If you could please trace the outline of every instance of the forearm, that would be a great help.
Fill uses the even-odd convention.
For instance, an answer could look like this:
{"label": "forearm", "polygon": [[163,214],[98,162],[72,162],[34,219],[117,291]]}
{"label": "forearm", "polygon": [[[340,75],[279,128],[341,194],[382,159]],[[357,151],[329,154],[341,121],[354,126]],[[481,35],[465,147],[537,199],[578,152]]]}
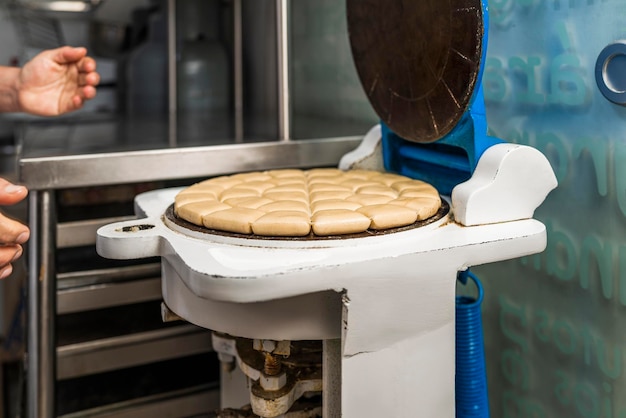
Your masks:
{"label": "forearm", "polygon": [[0,66],[0,112],[18,112],[20,109],[18,98],[17,83],[20,71],[20,68],[12,67]]}

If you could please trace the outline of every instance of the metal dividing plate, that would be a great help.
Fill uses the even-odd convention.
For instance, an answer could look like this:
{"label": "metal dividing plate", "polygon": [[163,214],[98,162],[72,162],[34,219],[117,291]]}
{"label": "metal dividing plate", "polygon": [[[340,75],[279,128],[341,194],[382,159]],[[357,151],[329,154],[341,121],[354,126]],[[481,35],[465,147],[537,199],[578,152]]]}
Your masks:
{"label": "metal dividing plate", "polygon": [[452,130],[468,107],[479,75],[484,29],[482,0],[347,0],[348,29],[353,58],[362,84],[373,108],[384,123],[394,132],[403,138],[414,142],[427,143],[440,139]]}

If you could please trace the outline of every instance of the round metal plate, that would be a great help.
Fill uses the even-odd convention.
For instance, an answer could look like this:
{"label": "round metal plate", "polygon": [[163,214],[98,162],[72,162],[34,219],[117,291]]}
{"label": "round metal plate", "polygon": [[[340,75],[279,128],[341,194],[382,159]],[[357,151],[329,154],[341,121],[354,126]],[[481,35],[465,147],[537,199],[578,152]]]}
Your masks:
{"label": "round metal plate", "polygon": [[450,132],[459,121],[469,105],[479,75],[484,28],[481,0],[347,0],[348,29],[353,58],[363,87],[374,109],[383,122],[396,134],[410,141],[424,143],[436,141]]}

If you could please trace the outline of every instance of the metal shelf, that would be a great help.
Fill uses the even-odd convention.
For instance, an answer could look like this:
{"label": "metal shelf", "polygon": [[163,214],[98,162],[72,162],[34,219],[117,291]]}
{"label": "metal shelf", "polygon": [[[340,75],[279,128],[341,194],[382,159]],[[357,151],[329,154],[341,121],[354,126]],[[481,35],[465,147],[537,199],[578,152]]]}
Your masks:
{"label": "metal shelf", "polygon": [[56,278],[58,283],[57,288],[59,291],[82,287],[116,283],[134,279],[145,279],[155,277],[160,275],[160,263],[149,263],[119,267],[107,268],[61,273],[57,274]]}
{"label": "metal shelf", "polygon": [[57,379],[62,380],[161,361],[193,355],[212,351],[211,334],[205,330],[192,325],[186,324],[154,331],[142,332],[121,336],[71,344],[57,347]]}
{"label": "metal shelf", "polygon": [[57,228],[57,248],[67,248],[90,245],[95,245],[97,233],[97,229],[108,224],[129,220],[136,218],[135,216],[127,216],[123,217],[105,218],[99,219],[60,223]]}
{"label": "metal shelf", "polygon": [[193,417],[202,414],[208,414],[220,408],[220,390],[213,385],[208,384],[190,388],[132,400],[68,414],[60,415],[59,418],[141,418],[166,417]]}
{"label": "metal shelf", "polygon": [[160,277],[129,281],[117,283],[104,283],[66,289],[57,291],[57,314],[65,314],[125,305],[149,301],[159,300],[162,298]]}

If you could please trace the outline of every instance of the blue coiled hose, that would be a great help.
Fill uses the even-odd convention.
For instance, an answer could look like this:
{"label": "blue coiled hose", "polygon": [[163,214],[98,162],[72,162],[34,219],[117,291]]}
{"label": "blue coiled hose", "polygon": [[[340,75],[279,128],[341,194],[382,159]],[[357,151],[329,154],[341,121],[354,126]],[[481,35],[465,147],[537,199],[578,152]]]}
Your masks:
{"label": "blue coiled hose", "polygon": [[481,283],[474,274],[468,270],[459,273],[458,280],[465,285],[469,277],[477,287],[478,293],[476,298],[460,295],[456,296],[456,378],[455,382],[456,400],[456,418],[489,418],[489,412],[486,373],[481,308],[484,292]]}

